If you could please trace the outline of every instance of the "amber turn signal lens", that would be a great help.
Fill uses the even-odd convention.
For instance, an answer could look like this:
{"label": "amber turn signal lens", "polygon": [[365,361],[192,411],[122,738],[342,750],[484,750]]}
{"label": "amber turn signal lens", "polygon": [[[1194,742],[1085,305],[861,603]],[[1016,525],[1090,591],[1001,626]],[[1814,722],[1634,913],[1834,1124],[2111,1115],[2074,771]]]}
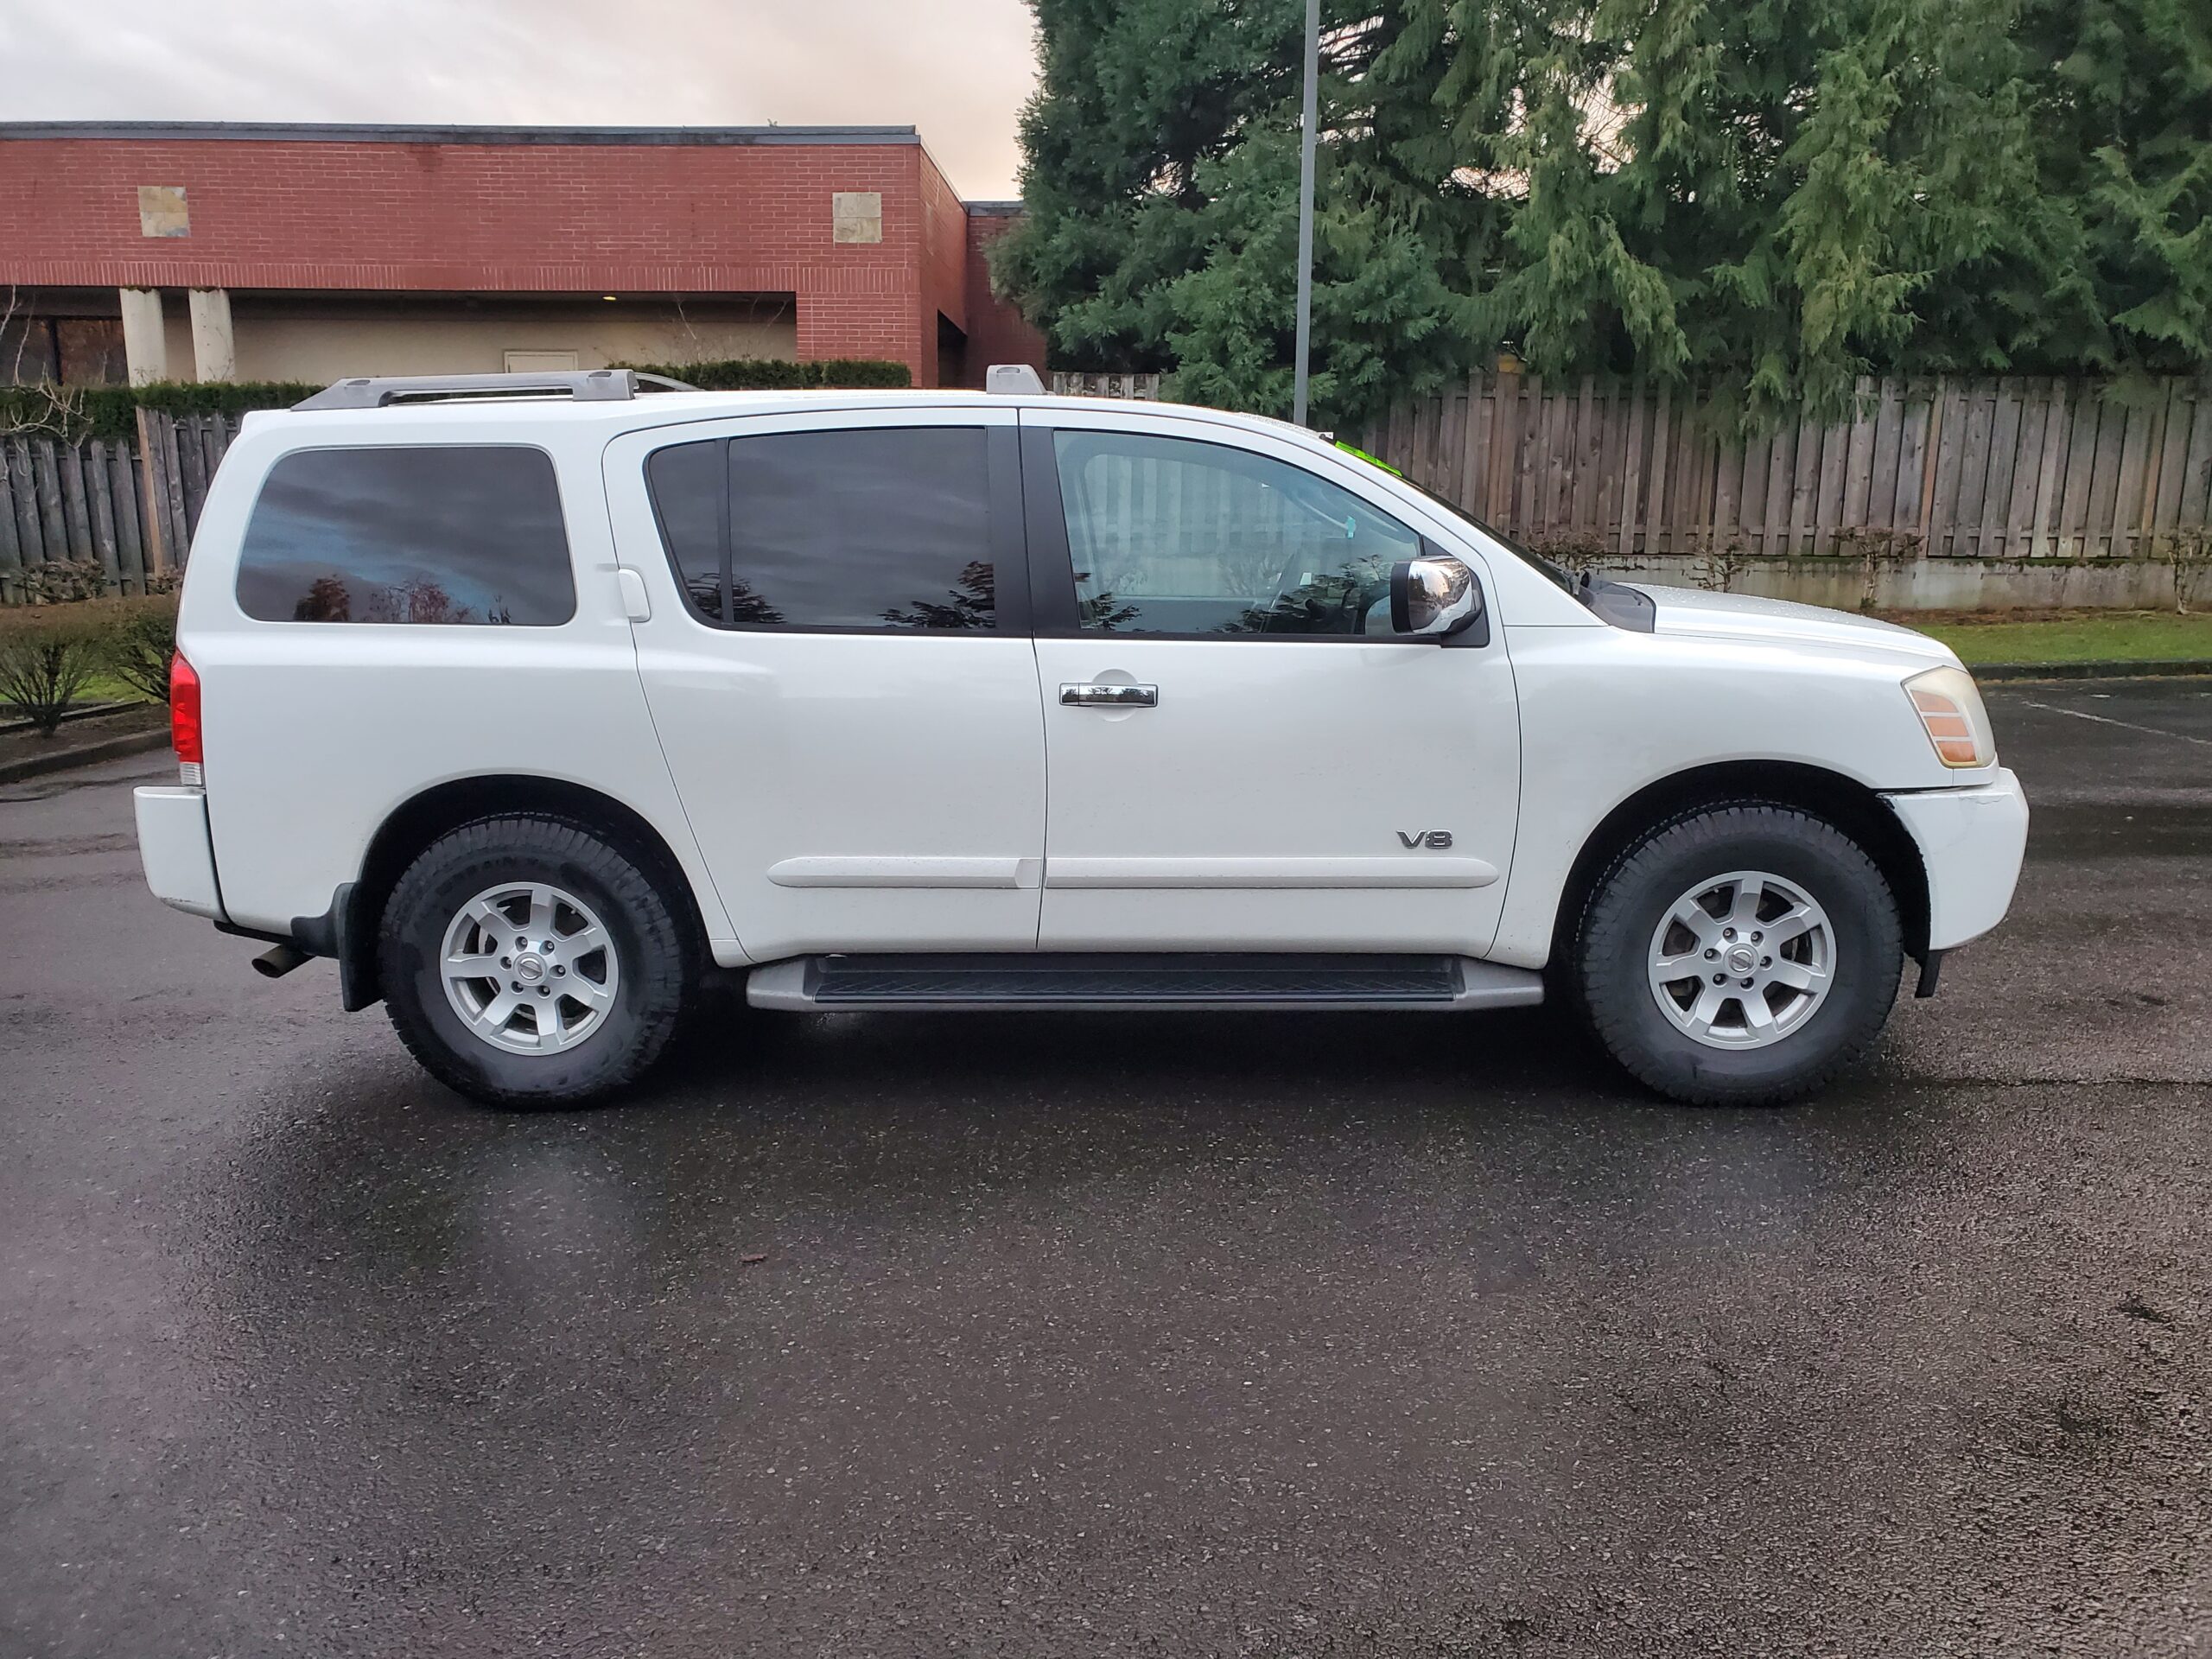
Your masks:
{"label": "amber turn signal lens", "polygon": [[1993,736],[1977,686],[1964,669],[1944,667],[1921,673],[1904,685],[1940,760],[1949,768],[1976,768],[1992,764],[1995,757]]}

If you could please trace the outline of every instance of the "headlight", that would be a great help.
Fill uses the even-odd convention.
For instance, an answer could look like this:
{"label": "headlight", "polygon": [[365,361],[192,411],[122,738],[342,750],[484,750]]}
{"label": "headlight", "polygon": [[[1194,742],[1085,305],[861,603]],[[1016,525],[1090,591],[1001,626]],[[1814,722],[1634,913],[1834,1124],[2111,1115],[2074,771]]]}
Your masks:
{"label": "headlight", "polygon": [[1996,758],[1993,734],[1980,694],[1972,677],[1962,668],[1943,666],[1916,675],[1903,683],[1941,762],[1949,768],[1978,768],[1992,765]]}

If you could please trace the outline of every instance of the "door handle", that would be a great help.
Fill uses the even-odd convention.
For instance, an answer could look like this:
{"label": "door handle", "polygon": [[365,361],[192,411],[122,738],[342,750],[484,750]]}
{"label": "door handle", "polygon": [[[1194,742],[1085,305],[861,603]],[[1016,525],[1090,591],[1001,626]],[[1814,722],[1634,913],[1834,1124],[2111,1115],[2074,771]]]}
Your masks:
{"label": "door handle", "polygon": [[1062,706],[1109,708],[1151,708],[1158,705],[1159,695],[1157,685],[1098,683],[1062,683],[1058,698]]}

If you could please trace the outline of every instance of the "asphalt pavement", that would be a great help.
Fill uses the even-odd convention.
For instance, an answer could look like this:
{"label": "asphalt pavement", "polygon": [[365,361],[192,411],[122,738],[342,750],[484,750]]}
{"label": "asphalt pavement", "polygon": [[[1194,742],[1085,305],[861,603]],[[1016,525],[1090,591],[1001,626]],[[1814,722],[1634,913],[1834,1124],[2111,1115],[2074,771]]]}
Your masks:
{"label": "asphalt pavement", "polygon": [[1999,687],[1992,712],[2037,813],[2020,899],[2003,931],[1950,960],[1936,1000],[1901,1002],[1878,1063],[1819,1102],[1774,1113],[1674,1109],[1624,1083],[1555,1015],[887,1016],[715,1021],[639,1101],[590,1114],[505,1116],[462,1103],[416,1071],[378,1012],[342,1016],[327,963],[270,984],[248,970],[252,947],[159,906],[140,885],[128,787],[168,773],[160,755],[0,789],[0,1656],[979,1654],[2183,1654],[2212,1650],[2212,681]]}

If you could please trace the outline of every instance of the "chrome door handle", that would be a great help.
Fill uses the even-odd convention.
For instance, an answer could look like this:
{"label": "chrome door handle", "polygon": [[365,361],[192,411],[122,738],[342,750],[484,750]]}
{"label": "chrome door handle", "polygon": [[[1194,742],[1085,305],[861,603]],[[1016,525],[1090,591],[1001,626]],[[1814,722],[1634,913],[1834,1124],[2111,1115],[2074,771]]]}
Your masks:
{"label": "chrome door handle", "polygon": [[1158,705],[1159,695],[1156,685],[1096,683],[1067,683],[1060,686],[1059,700],[1062,706],[1109,708],[1151,708]]}

